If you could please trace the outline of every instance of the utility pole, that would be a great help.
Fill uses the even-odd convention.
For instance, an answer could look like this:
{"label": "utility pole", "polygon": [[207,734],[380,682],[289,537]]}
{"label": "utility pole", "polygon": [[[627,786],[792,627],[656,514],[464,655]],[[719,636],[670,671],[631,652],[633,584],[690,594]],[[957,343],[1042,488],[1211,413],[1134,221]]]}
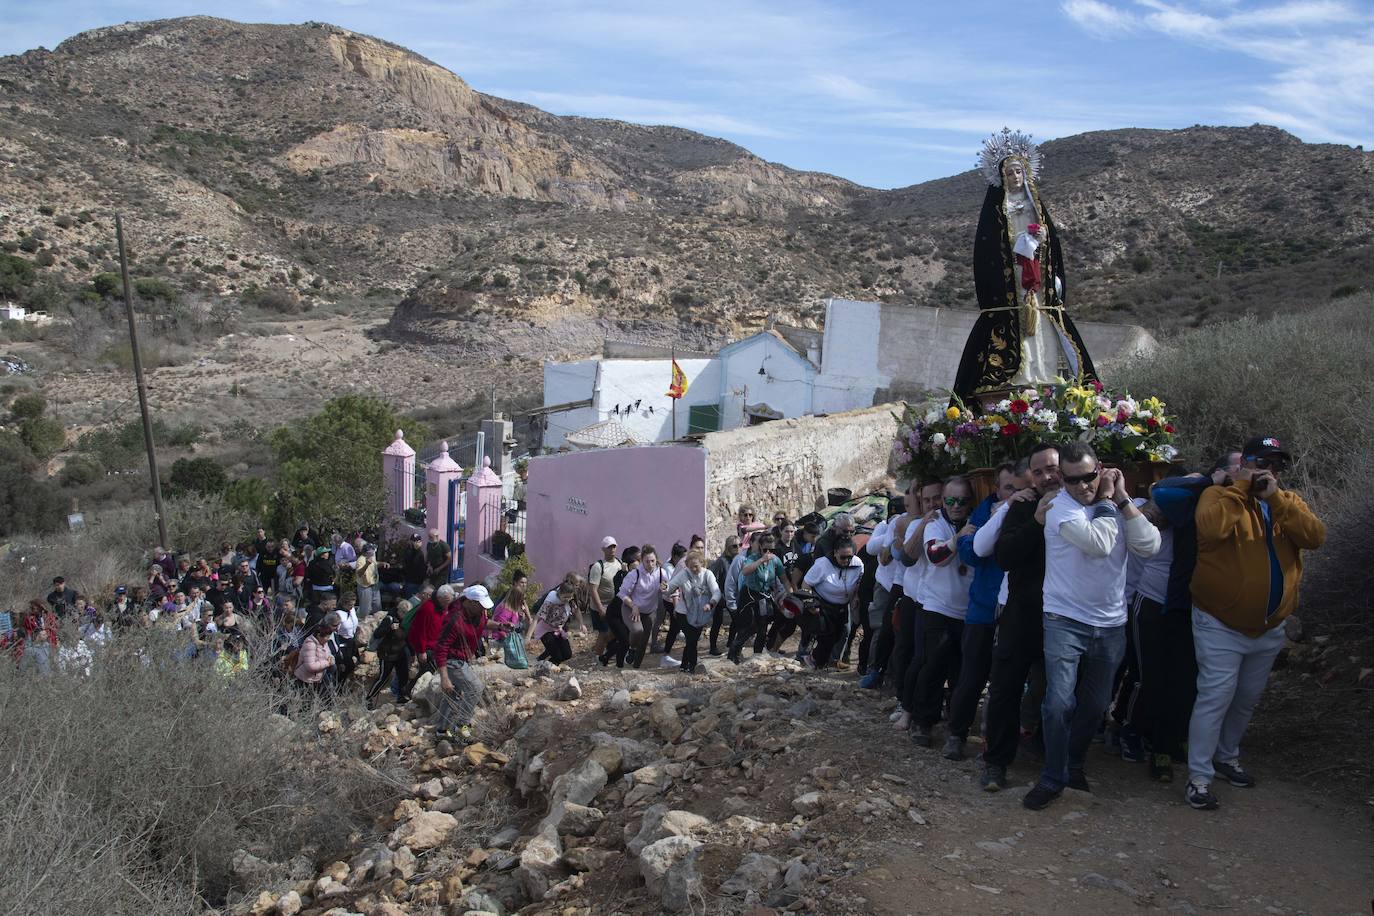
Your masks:
{"label": "utility pole", "polygon": [[[677,436],[676,431],[677,427],[676,422],[676,410],[678,398],[671,398],[671,410],[672,440],[676,442]],[[675,353],[675,345],[670,350],[671,367],[676,368]]]}
{"label": "utility pole", "polygon": [[176,549],[169,541],[150,417],[146,385],[143,370],[135,317],[122,217],[117,213],[115,218],[124,297],[129,328],[133,364],[142,420],[145,444],[149,465],[155,512],[161,545],[170,550]]}

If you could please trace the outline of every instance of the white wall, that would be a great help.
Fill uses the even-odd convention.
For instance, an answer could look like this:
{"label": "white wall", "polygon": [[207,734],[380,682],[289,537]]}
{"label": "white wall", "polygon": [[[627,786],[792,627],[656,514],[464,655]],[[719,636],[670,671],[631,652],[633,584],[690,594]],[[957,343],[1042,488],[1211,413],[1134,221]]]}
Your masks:
{"label": "white wall", "polygon": [[[745,424],[744,405],[766,404],[786,417],[804,416],[812,411],[812,381],[816,371],[802,360],[786,345],[770,334],[759,334],[721,350],[724,386],[721,392],[722,414],[722,430],[733,429]],[[765,375],[758,374],[760,367],[764,369]]]}
{"label": "white wall", "polygon": [[819,414],[840,412],[872,405],[876,391],[890,382],[890,376],[879,370],[879,345],[882,328],[882,304],[841,299],[828,300],[822,351],[822,369],[815,382],[814,412]]}

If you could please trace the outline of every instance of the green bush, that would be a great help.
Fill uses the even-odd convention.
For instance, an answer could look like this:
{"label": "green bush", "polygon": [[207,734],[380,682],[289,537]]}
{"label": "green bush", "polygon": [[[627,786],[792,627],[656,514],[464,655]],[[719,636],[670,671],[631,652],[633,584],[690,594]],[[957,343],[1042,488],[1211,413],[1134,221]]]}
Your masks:
{"label": "green bush", "polygon": [[[0,537],[8,538],[21,533],[44,533],[56,530],[64,520],[67,503],[47,480],[36,480],[20,463],[0,462]],[[22,596],[25,601],[33,595]]]}
{"label": "green bush", "polygon": [[258,478],[245,478],[230,482],[223,492],[223,497],[226,504],[254,519],[267,519],[272,498],[272,492],[267,482]]}
{"label": "green bush", "polygon": [[40,240],[31,235],[25,237],[20,241],[19,246],[20,250],[29,253],[37,252],[41,246]]}
{"label": "green bush", "polygon": [[17,395],[10,405],[10,410],[15,419],[19,421],[30,420],[42,416],[46,409],[47,403],[43,395],[36,393]]}
{"label": "green bush", "polygon": [[105,477],[105,471],[98,459],[93,456],[78,453],[67,460],[58,476],[58,481],[61,486],[69,488],[90,485]]}
{"label": "green bush", "polygon": [[54,224],[61,228],[66,229],[72,228],[76,223],[76,219],[70,215],[64,214],[56,217],[54,221]]}
{"label": "green bush", "polygon": [[192,493],[207,495],[222,493],[229,484],[227,472],[219,463],[207,457],[179,458],[172,465],[168,480],[169,491],[173,494]]}
{"label": "green bush", "polygon": [[104,298],[115,298],[122,295],[122,282],[121,275],[113,272],[103,272],[92,278],[92,287],[97,294]]}
{"label": "green bush", "polygon": [[297,292],[293,289],[278,287],[261,288],[254,284],[249,286],[240,296],[242,304],[255,306],[265,311],[281,314],[297,314],[307,309]]}
{"label": "green bush", "polygon": [[174,302],[178,297],[177,291],[169,282],[161,278],[143,277],[133,281],[134,290],[140,298],[147,301],[166,302]]}
{"label": "green bush", "polygon": [[33,284],[36,276],[33,263],[27,259],[14,255],[0,253],[0,294],[14,298],[20,298],[25,289]]}
{"label": "green bush", "polygon": [[46,417],[35,417],[24,421],[20,425],[20,438],[35,456],[44,461],[52,457],[65,444],[66,438],[65,430],[61,423]]}

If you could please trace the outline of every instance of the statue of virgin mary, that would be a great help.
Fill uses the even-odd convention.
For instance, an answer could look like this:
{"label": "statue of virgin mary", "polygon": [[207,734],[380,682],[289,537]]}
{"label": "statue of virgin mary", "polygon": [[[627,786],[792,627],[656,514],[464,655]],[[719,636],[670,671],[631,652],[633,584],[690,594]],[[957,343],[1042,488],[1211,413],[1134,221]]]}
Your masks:
{"label": "statue of virgin mary", "polygon": [[1054,224],[1035,187],[1041,163],[1039,148],[1028,135],[1005,128],[984,142],[979,165],[989,184],[980,214],[974,248],[974,279],[980,314],[967,340],[953,387],[954,395],[968,404],[1013,388],[1047,384],[1058,378],[1096,380],[1096,374],[1085,345],[1064,308],[1065,292],[1062,250]]}

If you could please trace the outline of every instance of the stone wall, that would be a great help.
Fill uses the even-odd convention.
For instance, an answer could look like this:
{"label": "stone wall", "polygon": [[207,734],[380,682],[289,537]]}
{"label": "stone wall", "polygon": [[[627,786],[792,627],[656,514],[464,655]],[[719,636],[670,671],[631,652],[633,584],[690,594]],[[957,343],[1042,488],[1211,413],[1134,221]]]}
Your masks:
{"label": "stone wall", "polygon": [[787,419],[704,436],[700,442],[706,450],[706,506],[708,551],[718,551],[726,534],[734,529],[735,512],[741,503],[753,505],[762,520],[779,510],[794,518],[824,505],[826,491],[833,487],[847,487],[857,494],[880,488],[888,480],[891,445],[897,426],[894,413],[900,414],[902,404],[888,404],[828,416]]}

